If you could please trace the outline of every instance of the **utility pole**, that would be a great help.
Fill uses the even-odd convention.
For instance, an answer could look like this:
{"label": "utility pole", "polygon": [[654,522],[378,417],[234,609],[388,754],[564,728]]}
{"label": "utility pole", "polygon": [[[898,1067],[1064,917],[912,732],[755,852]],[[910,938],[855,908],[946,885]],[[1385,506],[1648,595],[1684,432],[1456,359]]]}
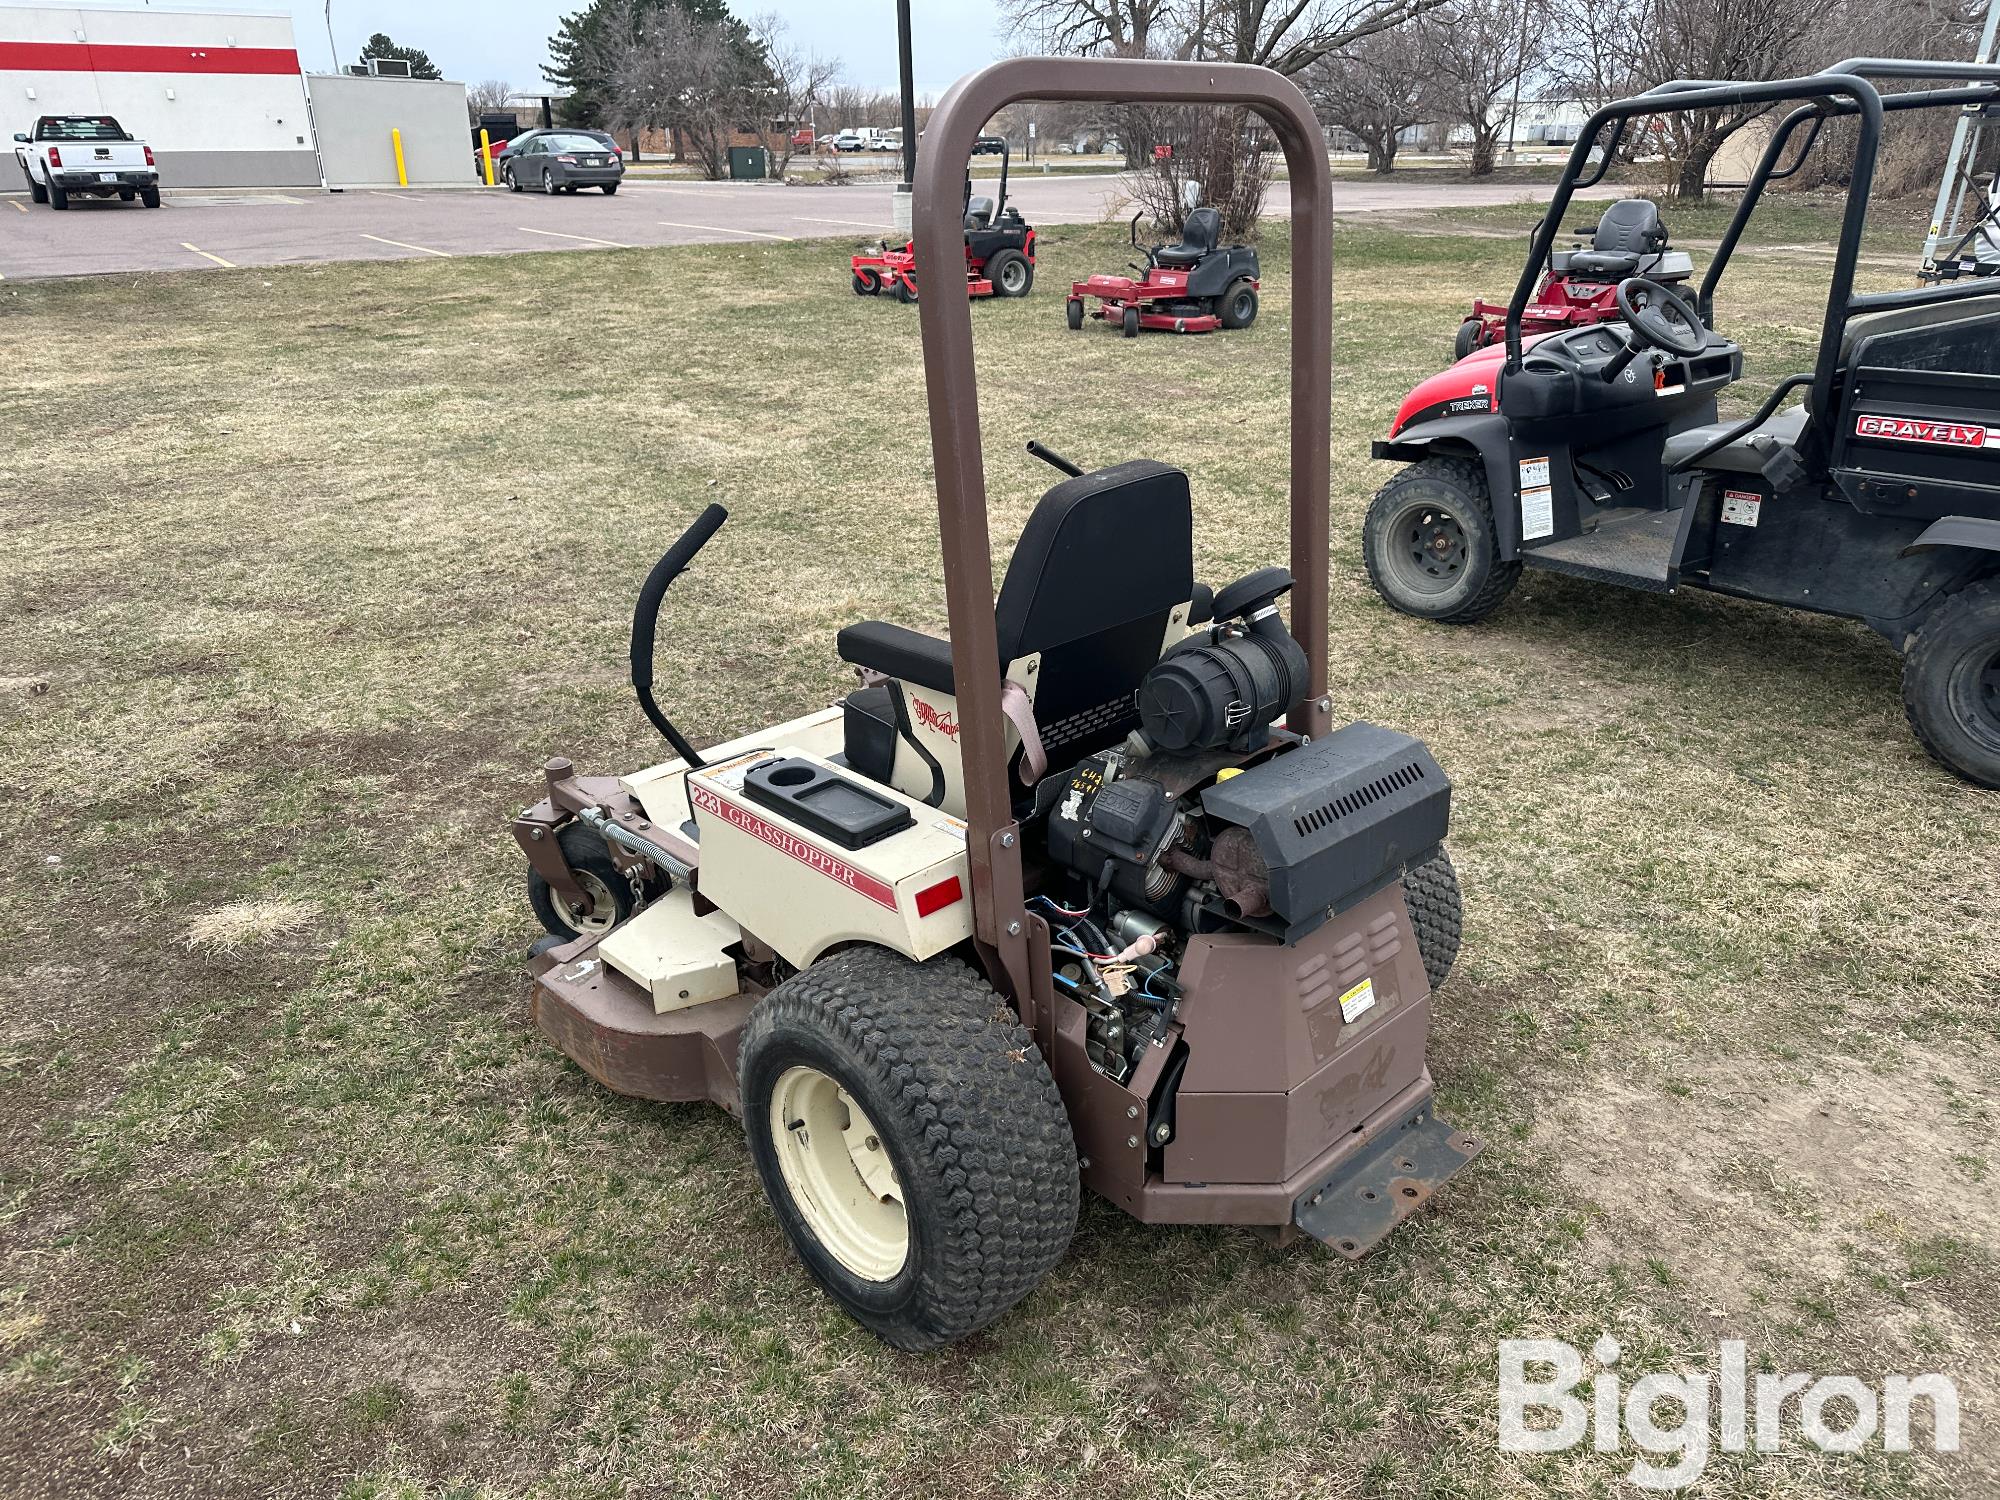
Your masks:
{"label": "utility pole", "polygon": [[1526,48],[1532,0],[1523,0],[1519,35],[1514,60],[1516,69],[1509,115],[1508,142],[1505,158],[1506,164],[1513,165],[1517,157],[1517,127],[1521,88],[1525,67]]}
{"label": "utility pole", "polygon": [[334,38],[333,29],[331,23],[331,8],[332,0],[326,0],[325,9],[325,19],[330,50],[331,68],[335,74],[341,71],[339,54]]}
{"label": "utility pole", "polygon": [[896,230],[907,234],[913,232],[912,194],[918,139],[915,117],[915,104],[910,0],[896,0],[903,141],[903,178],[894,197]]}

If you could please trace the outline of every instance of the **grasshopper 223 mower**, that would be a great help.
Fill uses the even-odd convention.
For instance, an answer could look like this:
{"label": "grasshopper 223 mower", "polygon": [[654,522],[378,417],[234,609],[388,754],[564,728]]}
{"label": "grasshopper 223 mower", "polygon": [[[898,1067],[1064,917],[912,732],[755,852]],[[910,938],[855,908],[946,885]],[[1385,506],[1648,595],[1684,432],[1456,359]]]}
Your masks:
{"label": "grasshopper 223 mower", "polygon": [[[1037,234],[1007,198],[1009,154],[1004,142],[997,198],[973,194],[969,175],[964,183],[963,254],[968,294],[971,298],[1026,296],[1033,286]],[[851,257],[852,287],[858,296],[891,295],[908,304],[918,300],[915,240],[893,249],[884,242],[873,252],[858,252]]]}
{"label": "grasshopper 223 mower", "polygon": [[1335,726],[1327,693],[1330,186],[1318,121],[1293,83],[1260,67],[1019,57],[960,81],[935,110],[916,186],[916,251],[934,264],[955,254],[961,231],[955,166],[993,112],[1020,98],[1176,101],[1256,108],[1272,122],[1291,161],[1300,293],[1292,324],[1291,571],[1270,566],[1217,590],[1195,580],[1192,490],[1184,472],[1143,459],[1089,472],[1043,452],[1065,475],[1034,507],[994,598],[970,315],[960,298],[929,298],[920,306],[950,632],[948,641],[877,621],[843,628],[836,647],[864,681],[842,704],[696,752],[652,701],[653,623],[667,585],[723,520],[712,506],[647,579],[634,624],[633,681],[678,758],[623,777],[593,777],[551,760],[545,798],[515,820],[537,910],[552,931],[532,962],[534,1020],[548,1038],[611,1089],[652,1099],[713,1101],[737,1114],[778,1222],[812,1276],[858,1320],[894,1345],[921,1349],[972,1333],[1026,1295],[1066,1251],[1086,1185],[1150,1224],[1245,1224],[1282,1241],[1309,1234],[1351,1258],[1367,1252],[1480,1149],[1436,1116],[1425,1057],[1432,989],[1458,947],[1458,890],[1444,851],[1450,786],[1421,742],[1370,723]]}
{"label": "grasshopper 223 mower", "polygon": [[1136,230],[1143,213],[1134,215],[1130,227],[1130,244],[1146,256],[1146,265],[1129,265],[1136,276],[1099,274],[1073,284],[1066,306],[1068,327],[1073,331],[1083,328],[1087,298],[1100,303],[1088,316],[1118,325],[1128,339],[1144,329],[1180,333],[1196,333],[1248,327],[1257,317],[1260,282],[1259,258],[1253,246],[1221,244],[1222,218],[1214,207],[1202,206],[1190,210],[1180,244],[1139,247]]}
{"label": "grasshopper 223 mower", "polygon": [[[1933,758],[1971,782],[2000,788],[2000,278],[1979,278],[1863,294],[1854,288],[1863,226],[1886,112],[1987,109],[2000,102],[2000,66],[1856,58],[1811,76],[1745,84],[1682,81],[1599,109],[1570,158],[1507,309],[1503,344],[1476,352],[1413,389],[1375,455],[1407,465],[1377,495],[1364,525],[1364,557],[1378,591],[1399,610],[1430,619],[1469,624],[1496,610],[1526,567],[1663,594],[1684,585],[1863,621],[1903,654],[1902,697],[1909,723]],[[1618,321],[1529,335],[1525,315],[1551,241],[1600,129],[1615,127],[1607,157],[1634,116],[1791,102],[1799,105],[1777,125],[1694,297],[1640,274],[1615,286]],[[1780,380],[1743,419],[1720,420],[1716,400],[1742,376],[1743,348],[1714,328],[1717,286],[1768,183],[1798,171],[1828,119],[1856,121],[1847,203],[1812,368]],[[1878,92],[1871,79],[1932,85]]]}

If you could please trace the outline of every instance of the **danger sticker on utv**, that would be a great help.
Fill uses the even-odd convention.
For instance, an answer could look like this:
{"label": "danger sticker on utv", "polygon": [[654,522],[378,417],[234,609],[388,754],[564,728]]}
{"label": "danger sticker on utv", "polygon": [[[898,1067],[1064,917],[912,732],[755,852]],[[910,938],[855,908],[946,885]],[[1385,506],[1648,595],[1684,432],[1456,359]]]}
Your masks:
{"label": "danger sticker on utv", "polygon": [[1523,491],[1520,498],[1521,512],[1521,536],[1525,541],[1552,535],[1555,529],[1552,492],[1547,485],[1537,488]]}
{"label": "danger sticker on utv", "polygon": [[1856,435],[1860,437],[1951,447],[1976,449],[1996,445],[1994,432],[1982,426],[1871,414],[1859,414],[1856,420]]}
{"label": "danger sticker on utv", "polygon": [[1758,525],[1762,496],[1754,492],[1726,490],[1723,495],[1720,519],[1724,523],[1754,528]]}
{"label": "danger sticker on utv", "polygon": [[1550,469],[1550,460],[1546,457],[1519,460],[1518,466],[1519,472],[1519,488],[1524,491],[1539,487],[1547,487],[1551,484]]}
{"label": "danger sticker on utv", "polygon": [[717,817],[884,908],[894,911],[898,908],[893,888],[883,881],[724,798],[706,786],[691,780],[688,788],[691,803],[696,810]]}

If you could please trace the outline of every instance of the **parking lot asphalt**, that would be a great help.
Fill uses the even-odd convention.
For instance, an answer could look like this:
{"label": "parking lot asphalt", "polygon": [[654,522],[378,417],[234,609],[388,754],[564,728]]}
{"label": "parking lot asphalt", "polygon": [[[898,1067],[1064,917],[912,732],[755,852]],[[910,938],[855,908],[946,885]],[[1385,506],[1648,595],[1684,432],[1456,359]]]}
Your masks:
{"label": "parking lot asphalt", "polygon": [[[66,213],[31,203],[25,191],[0,195],[0,280],[139,271],[231,268],[346,260],[378,260],[731,242],[762,243],[811,238],[867,240],[892,232],[893,188],[884,183],[835,186],[632,180],[613,198],[591,190],[553,197],[495,189],[284,191],[228,193],[170,192],[159,211],[113,201],[75,200]],[[1130,197],[1122,174],[1049,176],[1021,173],[1013,180],[1011,198],[1033,224],[1090,222],[1120,215]],[[1548,190],[1530,185],[1335,182],[1336,213],[1541,200]],[[1282,218],[1291,212],[1288,185],[1272,186],[1265,212]]]}

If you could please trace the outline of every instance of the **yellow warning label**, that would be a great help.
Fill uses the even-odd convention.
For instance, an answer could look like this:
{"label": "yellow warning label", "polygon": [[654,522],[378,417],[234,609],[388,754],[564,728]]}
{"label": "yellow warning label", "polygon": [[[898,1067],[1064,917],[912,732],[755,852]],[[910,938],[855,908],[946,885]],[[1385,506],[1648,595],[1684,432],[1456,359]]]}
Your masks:
{"label": "yellow warning label", "polygon": [[1339,1002],[1344,1021],[1351,1023],[1372,1008],[1377,1003],[1371,978],[1364,980],[1341,995]]}

